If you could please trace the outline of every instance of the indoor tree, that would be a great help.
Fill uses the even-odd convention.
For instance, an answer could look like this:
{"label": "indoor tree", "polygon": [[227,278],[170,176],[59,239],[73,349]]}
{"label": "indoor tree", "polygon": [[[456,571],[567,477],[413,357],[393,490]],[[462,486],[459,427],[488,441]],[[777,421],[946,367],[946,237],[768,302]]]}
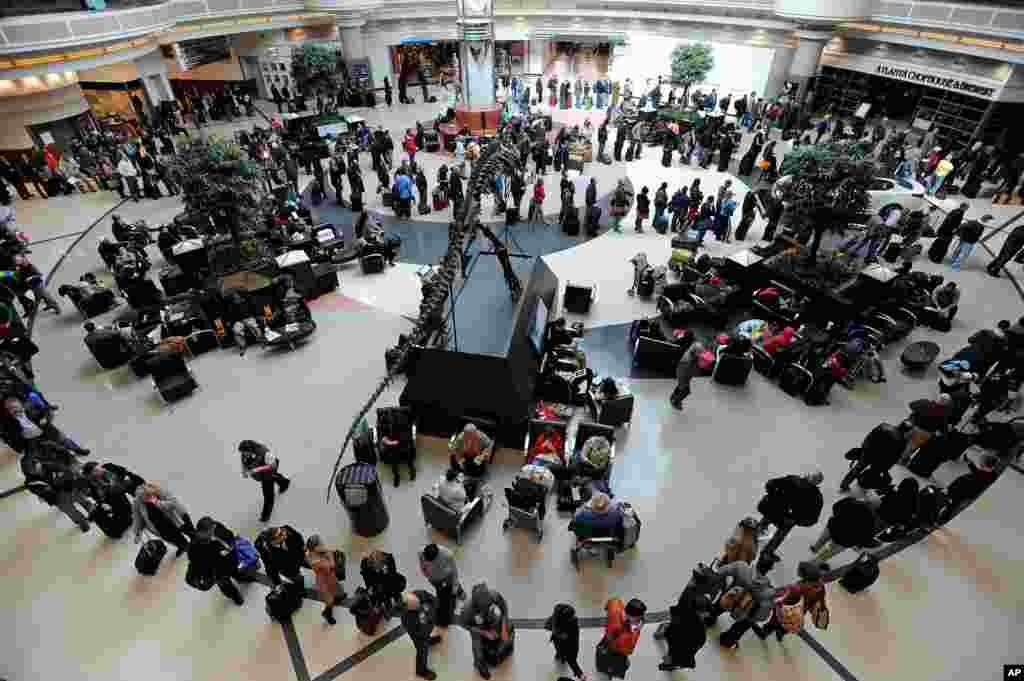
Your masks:
{"label": "indoor tree", "polygon": [[846,144],[800,146],[785,157],[783,165],[784,176],[776,182],[774,190],[785,206],[791,227],[798,232],[811,233],[813,238],[807,252],[807,263],[815,264],[823,235],[827,232],[843,234],[851,222],[861,221],[870,203],[868,190],[876,172],[873,162],[852,157]]}
{"label": "indoor tree", "polygon": [[676,45],[671,54],[671,73],[673,83],[684,87],[683,102],[689,101],[689,91],[693,84],[703,81],[714,66],[713,48],[710,44],[694,43]]}

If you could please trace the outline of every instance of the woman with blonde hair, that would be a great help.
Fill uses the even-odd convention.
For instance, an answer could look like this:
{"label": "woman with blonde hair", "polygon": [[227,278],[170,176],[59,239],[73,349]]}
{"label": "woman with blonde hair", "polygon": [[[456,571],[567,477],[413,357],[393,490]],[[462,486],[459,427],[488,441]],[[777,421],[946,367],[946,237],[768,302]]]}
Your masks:
{"label": "woman with blonde hair", "polygon": [[143,529],[177,547],[176,558],[189,549],[189,541],[196,531],[187,511],[178,499],[156,483],[147,481],[137,488],[132,504],[133,518],[132,530],[136,543],[140,542]]}
{"label": "woman with blonde hair", "polygon": [[324,606],[322,616],[331,625],[337,624],[332,611],[334,606],[344,600],[345,596],[344,590],[340,587],[339,580],[344,580],[344,557],[340,552],[324,543],[319,535],[313,534],[306,541],[306,560],[315,575],[316,589]]}

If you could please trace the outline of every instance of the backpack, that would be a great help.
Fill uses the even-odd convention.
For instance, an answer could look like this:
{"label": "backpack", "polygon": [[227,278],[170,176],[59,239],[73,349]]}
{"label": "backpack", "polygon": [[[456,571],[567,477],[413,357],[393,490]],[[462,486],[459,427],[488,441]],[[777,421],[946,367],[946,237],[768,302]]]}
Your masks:
{"label": "backpack", "polygon": [[232,548],[232,555],[239,564],[240,571],[247,571],[254,570],[259,567],[260,563],[259,555],[253,543],[244,537],[237,537]]}
{"label": "backpack", "polygon": [[147,576],[155,575],[163,558],[167,552],[167,545],[161,539],[153,539],[144,543],[140,549],[135,561],[135,567],[138,573]]}
{"label": "backpack", "polygon": [[296,611],[301,608],[303,597],[303,590],[301,586],[289,583],[283,583],[274,587],[267,595],[265,601],[267,614],[275,621],[282,622],[289,620]]}

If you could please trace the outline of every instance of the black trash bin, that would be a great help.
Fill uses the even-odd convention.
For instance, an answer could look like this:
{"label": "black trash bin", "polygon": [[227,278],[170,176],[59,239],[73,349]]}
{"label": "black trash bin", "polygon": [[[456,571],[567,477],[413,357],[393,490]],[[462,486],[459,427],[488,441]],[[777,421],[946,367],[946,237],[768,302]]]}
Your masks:
{"label": "black trash bin", "polygon": [[361,536],[372,537],[382,532],[388,527],[389,519],[380,481],[375,466],[363,463],[353,463],[341,469],[336,478],[336,488],[342,503],[349,515],[353,531]]}

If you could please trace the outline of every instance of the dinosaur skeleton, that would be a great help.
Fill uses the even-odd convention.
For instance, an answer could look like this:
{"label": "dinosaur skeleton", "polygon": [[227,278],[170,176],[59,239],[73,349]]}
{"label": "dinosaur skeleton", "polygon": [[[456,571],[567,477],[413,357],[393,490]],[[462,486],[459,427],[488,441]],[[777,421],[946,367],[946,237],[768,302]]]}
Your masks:
{"label": "dinosaur skeleton", "polygon": [[[513,282],[521,291],[521,285],[508,260],[507,250],[489,229],[479,223],[482,195],[489,192],[498,174],[510,175],[520,171],[519,152],[512,131],[507,128],[483,150],[478,160],[473,165],[472,174],[467,184],[466,197],[461,210],[449,227],[449,244],[437,274],[443,284],[435,286],[421,303],[419,315],[411,332],[399,339],[399,343],[393,350],[393,360],[388,363],[387,372],[353,420],[340,449],[328,485],[326,500],[330,499],[331,489],[341,466],[343,456],[363,420],[383,393],[406,366],[414,346],[422,346],[436,329],[438,317],[443,317],[443,310],[448,298],[450,287],[461,268],[465,240],[478,226],[492,242],[505,272],[506,281],[513,290]],[[499,255],[504,250],[505,258]]]}

